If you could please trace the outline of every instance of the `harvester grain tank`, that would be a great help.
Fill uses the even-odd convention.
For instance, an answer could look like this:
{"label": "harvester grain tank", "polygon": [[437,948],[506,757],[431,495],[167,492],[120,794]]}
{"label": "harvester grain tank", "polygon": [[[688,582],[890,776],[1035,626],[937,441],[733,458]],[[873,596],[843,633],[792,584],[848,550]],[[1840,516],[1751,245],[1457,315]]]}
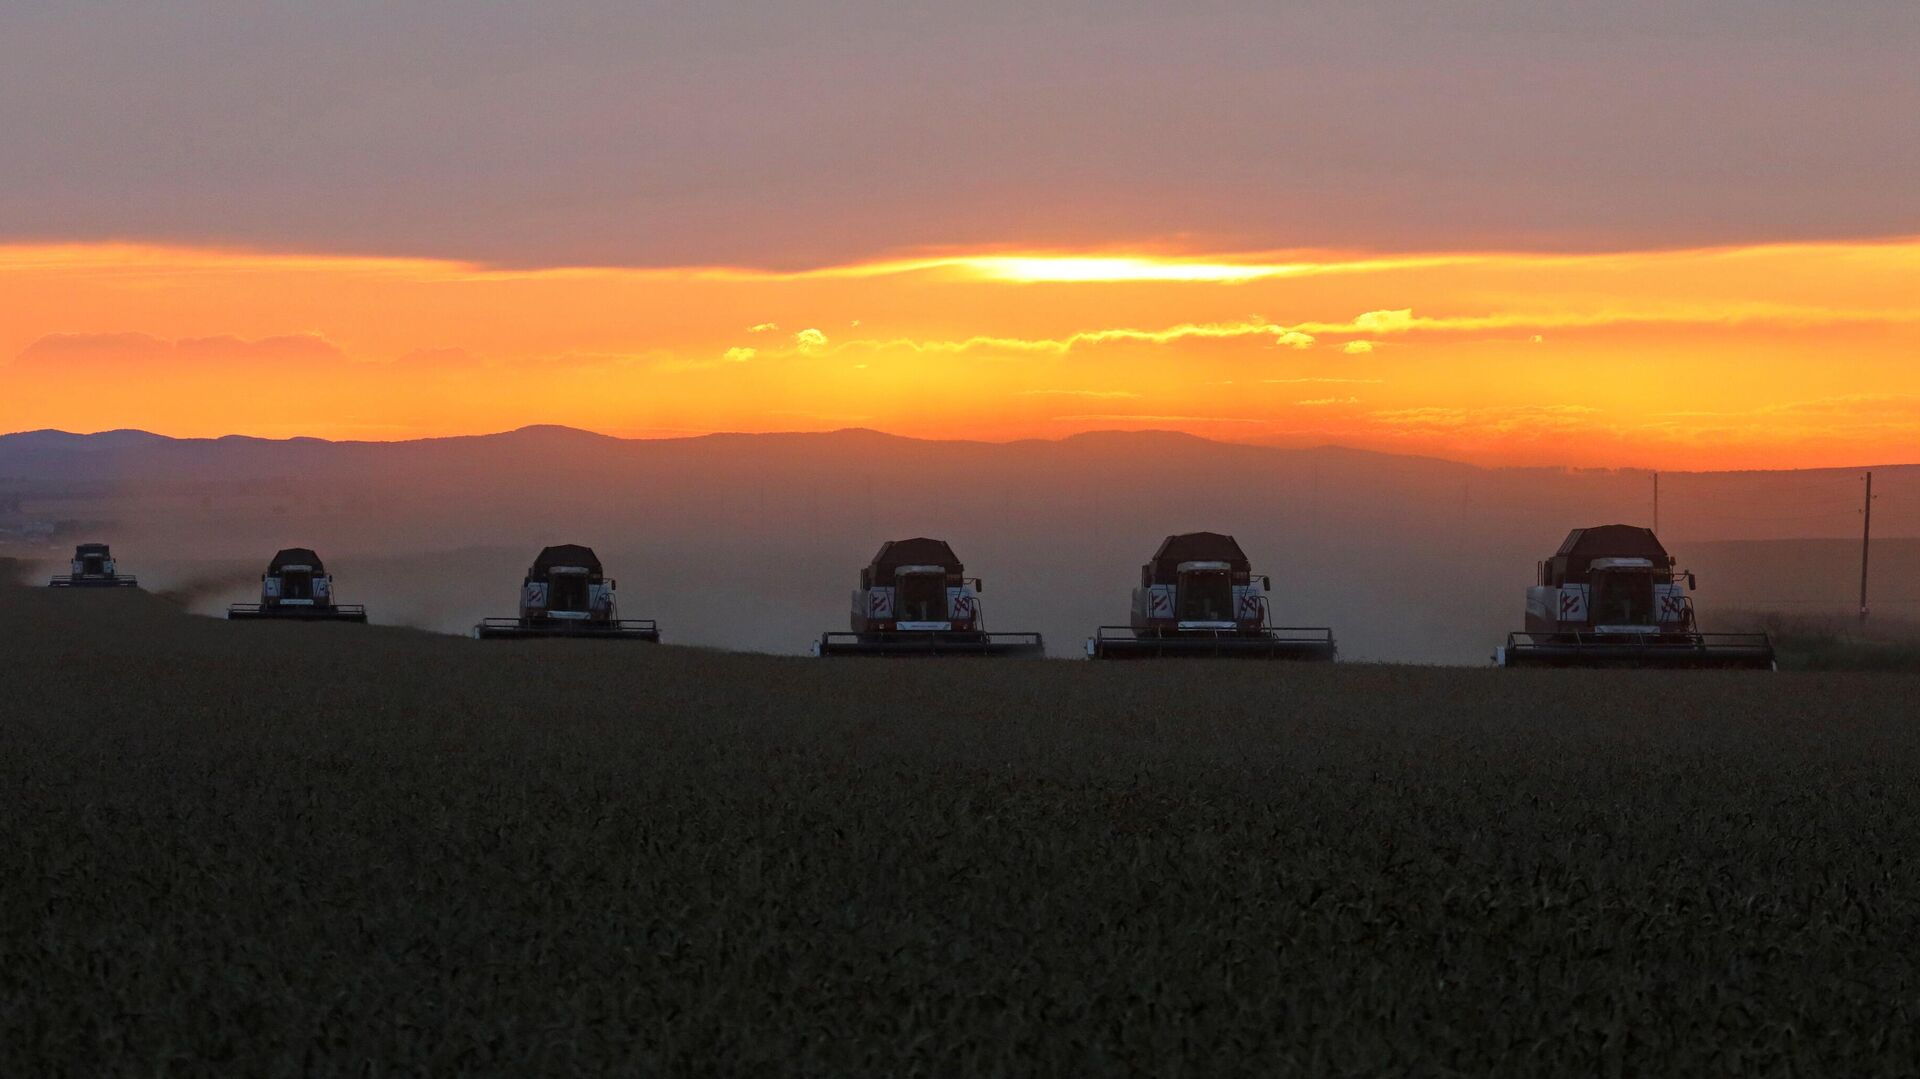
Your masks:
{"label": "harvester grain tank", "polygon": [[229,620],[285,620],[365,623],[368,619],[363,605],[334,602],[333,579],[313,549],[294,548],[278,551],[261,577],[261,597],[258,603],[230,605],[227,615]]}
{"label": "harvester grain tank", "polygon": [[1499,666],[1734,668],[1772,669],[1776,663],[1772,641],[1767,633],[1701,633],[1697,627],[1690,590],[1695,584],[1693,573],[1675,571],[1676,561],[1648,528],[1618,524],[1574,529],[1552,557],[1538,564],[1536,584],[1527,590],[1525,631],[1510,634],[1505,645],[1496,650],[1495,661]]}
{"label": "harvester grain tank", "polygon": [[1100,659],[1208,657],[1331,661],[1338,650],[1330,627],[1277,627],[1269,624],[1269,578],[1251,573],[1250,563],[1234,537],[1209,531],[1168,536],[1141,570],[1140,585],[1134,590],[1130,626],[1101,626],[1085,644],[1088,656]]}
{"label": "harvester grain tank", "polygon": [[121,575],[106,543],[82,543],[77,546],[70,564],[70,574],[51,577],[48,587],[65,588],[128,588],[139,587],[135,576]]}
{"label": "harvester grain tank", "polygon": [[545,547],[531,565],[523,581],[518,618],[486,618],[474,627],[474,636],[481,639],[574,638],[616,640],[655,643],[661,639],[655,621],[618,618],[614,597],[617,582],[604,576],[602,565],[590,547],[569,544]]}
{"label": "harvester grain tank", "polygon": [[991,633],[986,631],[979,579],[965,577],[963,566],[946,541],[921,537],[884,542],[868,566],[861,570],[859,587],[851,593],[851,632],[825,632],[811,650],[817,656],[876,656],[880,657],[941,656],[1012,657],[1044,655],[1044,641],[1038,632]]}

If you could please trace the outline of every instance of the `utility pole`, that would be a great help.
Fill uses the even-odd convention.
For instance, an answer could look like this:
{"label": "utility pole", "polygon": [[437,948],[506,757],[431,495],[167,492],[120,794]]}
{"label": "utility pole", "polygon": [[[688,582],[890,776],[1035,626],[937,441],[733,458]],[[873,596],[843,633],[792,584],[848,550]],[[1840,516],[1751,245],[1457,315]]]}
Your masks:
{"label": "utility pole", "polygon": [[1872,472],[1868,471],[1865,476],[1865,495],[1863,511],[1863,532],[1861,558],[1860,594],[1859,603],[1859,619],[1863,624],[1867,621],[1869,613],[1868,598],[1868,574],[1871,527],[1872,481]]}
{"label": "utility pole", "polygon": [[1655,470],[1652,475],[1653,491],[1653,531],[1657,534],[1659,530],[1659,473]]}

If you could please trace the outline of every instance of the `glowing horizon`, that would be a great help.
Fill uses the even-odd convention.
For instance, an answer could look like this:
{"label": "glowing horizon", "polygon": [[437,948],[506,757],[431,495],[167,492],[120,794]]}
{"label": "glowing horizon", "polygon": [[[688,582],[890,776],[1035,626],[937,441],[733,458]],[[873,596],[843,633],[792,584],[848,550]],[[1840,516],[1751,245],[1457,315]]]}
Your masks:
{"label": "glowing horizon", "polygon": [[0,427],[386,440],[490,432],[549,422],[621,436],[873,428],[912,437],[1005,440],[1107,429],[1168,428],[1220,439],[1285,445],[1336,444],[1497,464],[1779,468],[1902,462],[1919,458],[1920,238],[1611,252],[947,250],[796,270],[709,266],[508,268],[445,259],[265,252],[148,244],[0,245],[0,288],[14,300],[0,314]]}

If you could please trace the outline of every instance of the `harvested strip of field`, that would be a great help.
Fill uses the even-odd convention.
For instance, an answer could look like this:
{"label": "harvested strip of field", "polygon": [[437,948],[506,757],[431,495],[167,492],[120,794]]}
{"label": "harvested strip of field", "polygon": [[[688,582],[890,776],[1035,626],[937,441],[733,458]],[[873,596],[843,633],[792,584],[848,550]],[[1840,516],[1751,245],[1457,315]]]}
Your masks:
{"label": "harvested strip of field", "polygon": [[1200,1073],[1870,1073],[1914,1061],[1920,888],[1918,677],[1811,673],[1510,671],[1337,665],[831,662],[584,642],[483,643],[378,627],[233,624],[189,617],[153,595],[0,591],[0,1074],[429,1072]]}

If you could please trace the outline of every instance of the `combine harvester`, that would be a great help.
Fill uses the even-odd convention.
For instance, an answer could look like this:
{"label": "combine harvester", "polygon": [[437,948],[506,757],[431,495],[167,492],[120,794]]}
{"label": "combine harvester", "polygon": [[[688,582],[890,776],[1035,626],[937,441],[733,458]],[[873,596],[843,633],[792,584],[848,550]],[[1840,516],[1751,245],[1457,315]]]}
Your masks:
{"label": "combine harvester", "polygon": [[273,558],[262,578],[260,603],[230,605],[227,614],[228,620],[284,620],[365,623],[367,618],[364,606],[336,604],[333,598],[333,582],[316,553],[309,548],[282,549]]}
{"label": "combine harvester", "polygon": [[604,577],[602,565],[590,547],[568,544],[544,547],[526,574],[521,592],[518,618],[486,618],[475,626],[472,634],[479,639],[573,638],[658,643],[660,636],[654,620],[618,619],[613,595],[617,582]]}
{"label": "combine harvester", "polygon": [[1044,641],[1038,632],[988,633],[978,595],[983,589],[979,580],[966,578],[962,564],[946,542],[926,537],[884,542],[870,564],[861,571],[859,587],[851,595],[851,632],[825,632],[811,650],[817,656],[936,657],[1036,657],[1044,655]]}
{"label": "combine harvester", "polygon": [[119,575],[108,545],[103,543],[84,543],[77,546],[70,564],[70,574],[51,577],[49,588],[137,588],[138,584],[136,577]]}
{"label": "combine harvester", "polygon": [[1169,536],[1141,570],[1141,584],[1133,593],[1131,626],[1101,626],[1085,645],[1090,659],[1205,657],[1332,661],[1338,650],[1330,627],[1275,627],[1268,625],[1270,579],[1250,573],[1250,563],[1233,536],[1207,532]]}
{"label": "combine harvester", "polygon": [[1774,669],[1776,652],[1767,633],[1702,633],[1697,630],[1693,605],[1688,592],[1695,584],[1693,574],[1674,571],[1675,563],[1650,529],[1616,524],[1573,530],[1552,558],[1538,564],[1538,583],[1527,590],[1526,631],[1512,633],[1495,654],[1495,664],[1504,667],[1642,667]]}

